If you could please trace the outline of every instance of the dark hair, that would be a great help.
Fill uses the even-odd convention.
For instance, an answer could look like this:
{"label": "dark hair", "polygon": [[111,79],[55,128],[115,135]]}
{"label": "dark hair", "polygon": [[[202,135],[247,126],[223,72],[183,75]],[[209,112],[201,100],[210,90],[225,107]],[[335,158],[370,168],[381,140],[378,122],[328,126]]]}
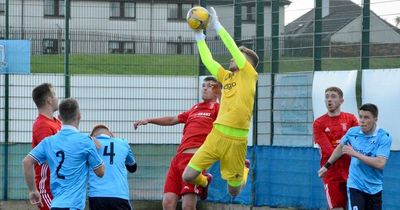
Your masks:
{"label": "dark hair", "polygon": [[222,88],[222,84],[214,77],[212,76],[208,76],[206,77],[202,80],[206,82],[207,81],[212,81],[218,84],[219,87]]}
{"label": "dark hair", "polygon": [[52,95],[51,89],[53,88],[52,84],[48,83],[44,83],[35,87],[32,92],[32,98],[37,107],[38,108],[39,108],[43,107],[46,103],[47,98],[52,96]]}
{"label": "dark hair", "polygon": [[79,112],[79,106],[77,100],[73,98],[68,98],[63,100],[62,100],[59,106],[59,114],[60,112],[61,119],[64,123],[66,122],[70,122],[74,121],[77,117]]}
{"label": "dark hair", "polygon": [[206,76],[208,77],[205,77],[203,81],[213,81],[217,83],[218,83],[218,81],[215,77],[211,76]]}
{"label": "dark hair", "polygon": [[342,98],[343,98],[343,92],[339,87],[331,86],[333,87],[328,87],[325,91],[325,93],[329,91],[335,92],[338,93],[339,97]]}
{"label": "dark hair", "polygon": [[257,67],[259,62],[259,58],[257,54],[252,50],[244,46],[240,46],[239,48],[241,52],[245,54],[247,58],[245,59],[249,58],[251,63],[255,69]]}
{"label": "dark hair", "polygon": [[375,117],[378,117],[378,108],[375,104],[369,103],[368,103],[361,105],[361,107],[359,109],[359,110],[368,111]]}

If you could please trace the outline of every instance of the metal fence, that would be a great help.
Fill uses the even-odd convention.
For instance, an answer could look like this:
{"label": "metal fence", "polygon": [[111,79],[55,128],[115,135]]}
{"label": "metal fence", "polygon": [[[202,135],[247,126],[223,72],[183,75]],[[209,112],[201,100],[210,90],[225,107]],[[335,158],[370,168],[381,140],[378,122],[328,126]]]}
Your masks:
{"label": "metal fence", "polygon": [[[255,145],[272,146],[312,146],[311,130],[312,114],[311,99],[312,71],[400,67],[400,30],[385,20],[385,16],[374,12],[374,6],[390,6],[393,1],[373,2],[363,0],[362,4],[348,0],[315,1],[315,7],[306,8],[303,15],[289,23],[283,21],[293,12],[290,1],[268,0],[217,0],[213,1],[197,0],[184,1],[180,0],[93,1],[51,0],[2,0],[0,4],[0,37],[7,39],[28,39],[32,42],[31,65],[32,75],[23,76],[6,74],[0,76],[1,107],[0,114],[1,147],[0,154],[0,195],[2,199],[26,199],[26,191],[20,171],[21,158],[30,150],[30,128],[36,112],[29,96],[32,87],[44,81],[55,83],[58,95],[62,97],[77,97],[83,104],[83,110],[89,118],[84,120],[82,131],[88,131],[93,123],[99,121],[109,123],[116,129],[116,133],[132,140],[138,161],[144,164],[137,173],[129,177],[133,199],[161,199],[163,178],[179,139],[181,127],[167,128],[150,127],[139,133],[132,133],[130,125],[133,120],[145,117],[177,114],[197,101],[197,76],[208,74],[199,61],[192,31],[186,26],[185,14],[193,5],[214,6],[222,23],[238,43],[254,49],[260,57],[258,92],[252,141]],[[216,60],[226,67],[231,56],[213,30],[207,30],[207,41]],[[105,100],[110,102],[104,107],[85,107],[94,100]],[[128,100],[131,106],[110,108],[117,102],[124,105]],[[161,140],[166,136],[174,141],[167,145]],[[143,90],[151,96],[134,95]],[[158,82],[161,76],[169,82]],[[174,89],[164,84],[174,84]],[[149,137],[155,135],[154,139],[149,142]],[[100,96],[103,90],[107,96]]]}

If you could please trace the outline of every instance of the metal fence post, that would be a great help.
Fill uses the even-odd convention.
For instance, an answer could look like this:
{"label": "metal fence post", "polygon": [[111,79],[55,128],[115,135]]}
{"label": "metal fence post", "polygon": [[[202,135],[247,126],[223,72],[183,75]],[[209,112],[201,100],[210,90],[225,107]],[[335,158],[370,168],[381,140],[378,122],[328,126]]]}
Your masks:
{"label": "metal fence post", "polygon": [[242,5],[241,0],[235,0],[234,3],[234,40],[236,41],[237,45],[239,45],[241,44],[242,32],[242,12],[241,7]]}
{"label": "metal fence post", "polygon": [[271,17],[272,15],[271,22],[271,37],[272,43],[271,64],[271,101],[270,108],[271,106],[270,123],[270,145],[273,145],[274,123],[273,111],[274,109],[274,100],[275,78],[275,74],[279,73],[279,56],[280,58],[279,51],[279,12],[280,14],[279,7],[279,0],[272,0],[271,3]]}
{"label": "metal fence post", "polygon": [[[8,149],[9,139],[9,75],[6,69],[5,77],[4,98],[5,96],[4,107],[4,143],[5,141],[4,148],[4,177],[3,196],[3,200],[8,200],[8,159],[9,153]],[[5,0],[5,39],[8,40],[9,38],[9,0]]]}
{"label": "metal fence post", "polygon": [[322,40],[322,35],[321,37],[322,31],[322,1],[320,0],[315,0],[315,10],[314,19],[315,17],[314,26],[314,60],[313,58],[314,64],[314,71],[321,71],[321,64]]}
{"label": "metal fence post", "polygon": [[362,21],[362,34],[361,53],[361,70],[365,69],[369,69],[370,59],[369,55],[370,35],[370,0],[363,0],[363,4]]}
{"label": "metal fence post", "polygon": [[70,46],[69,31],[70,27],[69,29],[70,9],[71,11],[70,4],[70,0],[65,0],[65,20],[64,18],[65,24],[65,43],[64,62],[64,67],[65,87],[65,98],[69,98],[71,95],[70,90],[71,88],[70,79],[69,62]]}

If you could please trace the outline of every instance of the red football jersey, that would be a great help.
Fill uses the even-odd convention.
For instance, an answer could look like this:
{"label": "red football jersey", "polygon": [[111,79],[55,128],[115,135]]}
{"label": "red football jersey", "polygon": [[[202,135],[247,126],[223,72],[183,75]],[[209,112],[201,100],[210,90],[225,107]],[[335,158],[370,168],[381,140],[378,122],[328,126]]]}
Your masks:
{"label": "red football jersey", "polygon": [[192,148],[197,148],[201,146],[204,142],[208,134],[211,130],[213,126],[213,122],[214,122],[218,114],[219,108],[219,104],[216,102],[203,102],[195,105],[189,110],[178,115],[178,119],[180,123],[185,123],[181,143],[177,149],[177,153],[180,153],[187,149]]}
{"label": "red football jersey", "polygon": [[[36,147],[43,139],[49,136],[56,134],[60,130],[61,126],[61,121],[56,118],[50,119],[40,113],[33,124],[32,135],[32,148]],[[40,165],[36,164],[35,167],[35,183],[38,190],[42,196],[42,201],[45,206],[47,206],[51,203],[52,197],[50,189],[50,172],[49,168],[47,164]]]}
{"label": "red football jersey", "polygon": [[[313,126],[314,137],[315,143],[319,145],[321,154],[321,161],[320,163],[321,167],[325,164],[331,155],[333,151],[340,142],[342,137],[343,137],[349,128],[353,127],[358,125],[358,121],[354,115],[349,113],[342,112],[337,116],[331,117],[325,114],[318,118],[314,121]],[[340,159],[335,162],[329,169],[324,177],[324,182],[331,181],[346,181],[348,176],[349,167],[350,161],[350,157],[347,155],[343,155]]]}

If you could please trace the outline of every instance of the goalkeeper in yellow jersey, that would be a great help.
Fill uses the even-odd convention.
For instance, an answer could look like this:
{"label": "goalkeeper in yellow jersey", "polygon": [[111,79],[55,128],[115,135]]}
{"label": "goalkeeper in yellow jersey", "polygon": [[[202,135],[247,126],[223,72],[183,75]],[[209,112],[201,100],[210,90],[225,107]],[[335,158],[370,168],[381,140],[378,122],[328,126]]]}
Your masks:
{"label": "goalkeeper in yellow jersey", "polygon": [[223,86],[222,96],[220,104],[220,110],[212,130],[207,137],[204,143],[191,159],[183,174],[183,179],[188,182],[196,184],[204,187],[206,194],[212,177],[210,174],[203,175],[201,172],[208,169],[216,161],[220,160],[221,172],[222,178],[227,181],[229,193],[233,196],[237,196],[246,182],[249,170],[249,163],[246,159],[247,141],[248,131],[253,109],[256,86],[258,75],[255,69],[258,63],[258,57],[255,52],[243,46],[237,47],[233,39],[220,23],[213,7],[211,7],[211,24],[233,57],[229,66],[229,70],[225,70],[221,65],[214,60],[209,49],[206,44],[205,40],[205,36],[202,31],[195,32],[195,36],[201,60],[212,75],[216,77]]}

